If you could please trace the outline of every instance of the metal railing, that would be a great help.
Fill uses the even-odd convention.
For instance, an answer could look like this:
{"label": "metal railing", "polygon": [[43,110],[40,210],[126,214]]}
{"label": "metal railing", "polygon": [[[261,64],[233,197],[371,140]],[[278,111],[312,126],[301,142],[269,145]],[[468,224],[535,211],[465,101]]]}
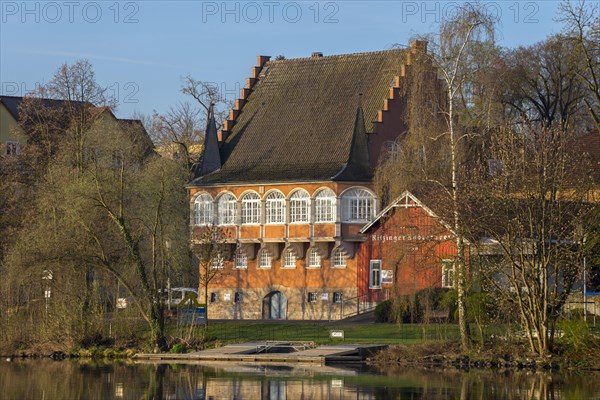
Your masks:
{"label": "metal railing", "polygon": [[389,299],[389,289],[379,290],[381,291],[372,292],[359,296],[343,300],[340,309],[340,319],[356,316],[374,310],[378,304]]}

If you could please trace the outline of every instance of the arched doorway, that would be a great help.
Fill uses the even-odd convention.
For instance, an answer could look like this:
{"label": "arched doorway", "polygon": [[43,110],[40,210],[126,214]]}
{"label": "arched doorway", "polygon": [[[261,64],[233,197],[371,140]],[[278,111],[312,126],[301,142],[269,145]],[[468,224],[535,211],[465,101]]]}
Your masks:
{"label": "arched doorway", "polygon": [[268,319],[281,320],[286,319],[287,309],[287,298],[282,292],[278,291],[273,291],[268,294],[263,298],[263,302],[262,315],[263,319]]}

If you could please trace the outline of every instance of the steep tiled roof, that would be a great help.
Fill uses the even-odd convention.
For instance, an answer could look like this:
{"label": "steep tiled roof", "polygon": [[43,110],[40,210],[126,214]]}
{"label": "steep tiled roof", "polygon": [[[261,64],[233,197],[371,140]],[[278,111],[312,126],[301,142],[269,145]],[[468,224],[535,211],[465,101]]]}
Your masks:
{"label": "steep tiled roof", "polygon": [[[357,109],[360,102],[364,116],[364,127],[359,131],[373,133],[377,112],[381,109],[395,77],[401,75],[401,67],[406,62],[404,49],[377,52],[271,61],[266,63],[244,104],[220,150],[222,163],[221,169],[204,177],[198,177],[192,184],[207,184],[220,183],[349,179],[344,170],[357,170],[346,164],[357,158],[355,153],[351,158],[351,148],[363,140],[353,141],[353,134],[357,125]],[[357,171],[356,180],[370,180],[372,171]]]}

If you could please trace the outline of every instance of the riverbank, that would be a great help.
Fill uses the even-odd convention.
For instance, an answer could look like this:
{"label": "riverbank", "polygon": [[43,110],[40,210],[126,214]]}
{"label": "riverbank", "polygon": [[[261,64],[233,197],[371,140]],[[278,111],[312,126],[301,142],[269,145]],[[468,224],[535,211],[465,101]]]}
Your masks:
{"label": "riverbank", "polygon": [[473,348],[466,354],[461,351],[460,343],[456,341],[447,341],[408,345],[394,345],[385,350],[374,355],[367,360],[368,364],[383,371],[393,368],[413,367],[470,369],[539,370],[573,370],[600,371],[600,360],[598,356],[600,352],[600,347],[596,341],[591,348],[575,351],[558,344],[556,353],[545,357],[536,356],[531,354],[523,343],[505,343],[500,345],[496,343],[488,343],[482,348]]}

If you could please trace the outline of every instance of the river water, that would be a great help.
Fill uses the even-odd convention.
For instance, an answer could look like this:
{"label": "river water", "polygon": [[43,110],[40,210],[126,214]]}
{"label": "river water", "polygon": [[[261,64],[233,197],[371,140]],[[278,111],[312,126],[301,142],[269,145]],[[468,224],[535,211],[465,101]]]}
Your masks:
{"label": "river water", "polygon": [[0,360],[0,399],[55,399],[59,400],[78,399],[248,399],[252,400],[341,399],[392,399],[405,400],[470,399],[485,400],[490,399],[567,400],[600,399],[600,373],[556,374],[536,372],[432,370],[397,368],[389,369],[382,373],[362,367],[307,366],[291,365],[275,366],[233,363],[225,364],[162,364],[98,363],[86,361],[53,361],[45,360]]}

